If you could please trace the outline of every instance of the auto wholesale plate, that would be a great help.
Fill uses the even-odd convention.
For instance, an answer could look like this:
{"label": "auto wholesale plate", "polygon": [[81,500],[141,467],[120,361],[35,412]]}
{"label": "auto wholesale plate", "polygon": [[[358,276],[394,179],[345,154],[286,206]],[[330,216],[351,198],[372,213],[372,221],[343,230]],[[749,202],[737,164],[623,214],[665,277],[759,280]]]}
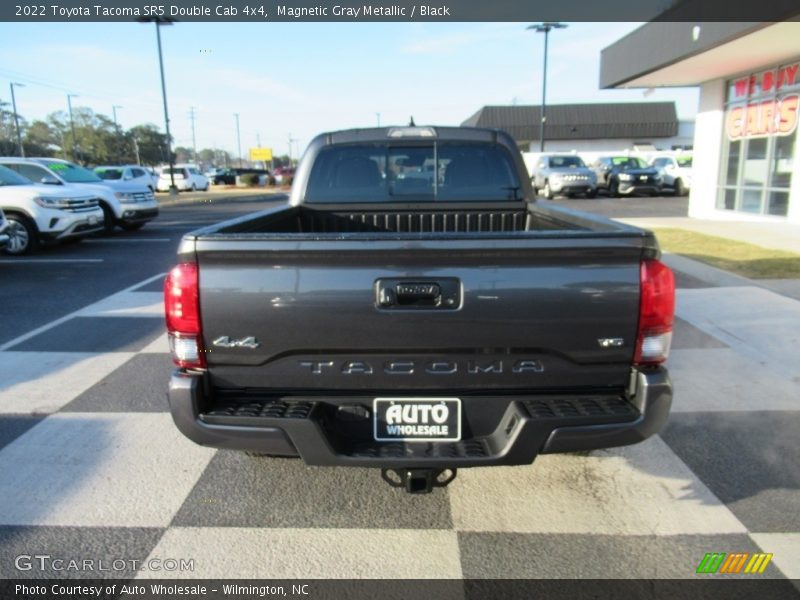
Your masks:
{"label": "auto wholesale plate", "polygon": [[402,441],[406,442],[457,441],[461,440],[461,400],[457,398],[375,398],[373,402],[374,436],[375,441]]}

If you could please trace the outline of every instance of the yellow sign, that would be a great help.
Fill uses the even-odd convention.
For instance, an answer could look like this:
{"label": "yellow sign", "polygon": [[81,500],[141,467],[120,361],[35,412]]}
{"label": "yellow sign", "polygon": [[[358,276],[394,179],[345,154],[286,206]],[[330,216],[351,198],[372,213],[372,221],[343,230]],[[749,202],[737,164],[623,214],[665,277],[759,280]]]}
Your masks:
{"label": "yellow sign", "polygon": [[262,148],[249,148],[250,161],[272,161],[273,156],[271,148]]}

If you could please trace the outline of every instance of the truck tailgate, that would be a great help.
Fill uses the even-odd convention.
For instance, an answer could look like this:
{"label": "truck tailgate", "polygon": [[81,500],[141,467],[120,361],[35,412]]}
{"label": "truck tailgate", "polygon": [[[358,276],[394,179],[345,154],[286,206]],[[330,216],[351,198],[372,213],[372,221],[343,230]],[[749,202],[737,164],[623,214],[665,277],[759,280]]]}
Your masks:
{"label": "truck tailgate", "polygon": [[[200,238],[195,241],[200,274],[200,307],[210,383],[217,388],[323,391],[431,391],[524,390],[539,391],[606,387],[623,389],[628,381],[636,336],[639,295],[639,267],[643,252],[641,235],[545,235],[527,233],[480,239],[312,239],[300,240]],[[382,289],[418,292],[408,303],[381,304]],[[440,286],[440,306],[425,305],[428,286]]]}

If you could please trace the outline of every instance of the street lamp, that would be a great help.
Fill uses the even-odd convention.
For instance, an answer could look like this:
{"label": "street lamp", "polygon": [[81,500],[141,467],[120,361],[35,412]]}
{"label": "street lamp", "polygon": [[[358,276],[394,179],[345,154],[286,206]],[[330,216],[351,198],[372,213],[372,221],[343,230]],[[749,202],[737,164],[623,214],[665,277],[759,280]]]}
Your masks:
{"label": "street lamp", "polygon": [[376,112],[377,122],[377,127],[380,127],[380,120],[381,114],[380,112]]}
{"label": "street lamp", "polygon": [[543,79],[541,110],[540,145],[540,152],[544,152],[545,142],[546,112],[546,94],[547,72],[548,44],[548,40],[549,32],[553,29],[564,29],[568,25],[558,22],[544,22],[539,24],[529,25],[526,29],[545,34],[544,39],[544,56]]}
{"label": "street lamp", "polygon": [[157,42],[163,105],[165,122],[167,150],[167,157],[169,166],[170,178],[170,183],[169,194],[172,196],[177,195],[177,190],[174,179],[174,162],[172,157],[171,144],[171,136],[169,126],[169,120],[166,91],[162,51],[160,31],[160,26],[165,25],[172,25],[174,19],[168,17],[150,16],[148,17],[140,17],[136,20],[143,23],[153,22],[156,24]]}
{"label": "street lamp", "polygon": [[239,115],[239,113],[234,113],[236,124],[237,145],[239,169],[243,166],[242,162],[241,143],[240,138]]}
{"label": "street lamp", "polygon": [[12,106],[14,115],[18,145],[20,156],[24,158],[25,157],[24,148],[22,142],[21,133],[19,123],[17,110],[16,106],[14,90],[14,86],[21,87],[25,87],[24,84],[16,83],[10,83],[10,87],[12,102]]}
{"label": "street lamp", "polygon": [[72,140],[72,157],[73,161],[77,160],[76,144],[76,140],[74,124],[71,102],[71,98],[79,96],[76,94],[67,94],[68,108],[71,131]]}

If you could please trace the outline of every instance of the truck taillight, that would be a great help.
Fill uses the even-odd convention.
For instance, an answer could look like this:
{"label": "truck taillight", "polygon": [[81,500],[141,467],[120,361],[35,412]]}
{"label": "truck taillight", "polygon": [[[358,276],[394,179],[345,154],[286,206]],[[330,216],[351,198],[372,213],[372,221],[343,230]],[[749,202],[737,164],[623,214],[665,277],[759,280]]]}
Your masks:
{"label": "truck taillight", "polygon": [[675,285],[673,272],[660,261],[650,259],[642,262],[641,267],[639,323],[634,361],[635,365],[658,365],[667,360],[671,342],[675,308]]}
{"label": "truck taillight", "polygon": [[178,366],[186,368],[206,368],[206,363],[202,347],[202,334],[200,324],[198,267],[193,263],[182,263],[172,269],[166,277],[164,290],[165,300],[166,323],[173,360]]}

